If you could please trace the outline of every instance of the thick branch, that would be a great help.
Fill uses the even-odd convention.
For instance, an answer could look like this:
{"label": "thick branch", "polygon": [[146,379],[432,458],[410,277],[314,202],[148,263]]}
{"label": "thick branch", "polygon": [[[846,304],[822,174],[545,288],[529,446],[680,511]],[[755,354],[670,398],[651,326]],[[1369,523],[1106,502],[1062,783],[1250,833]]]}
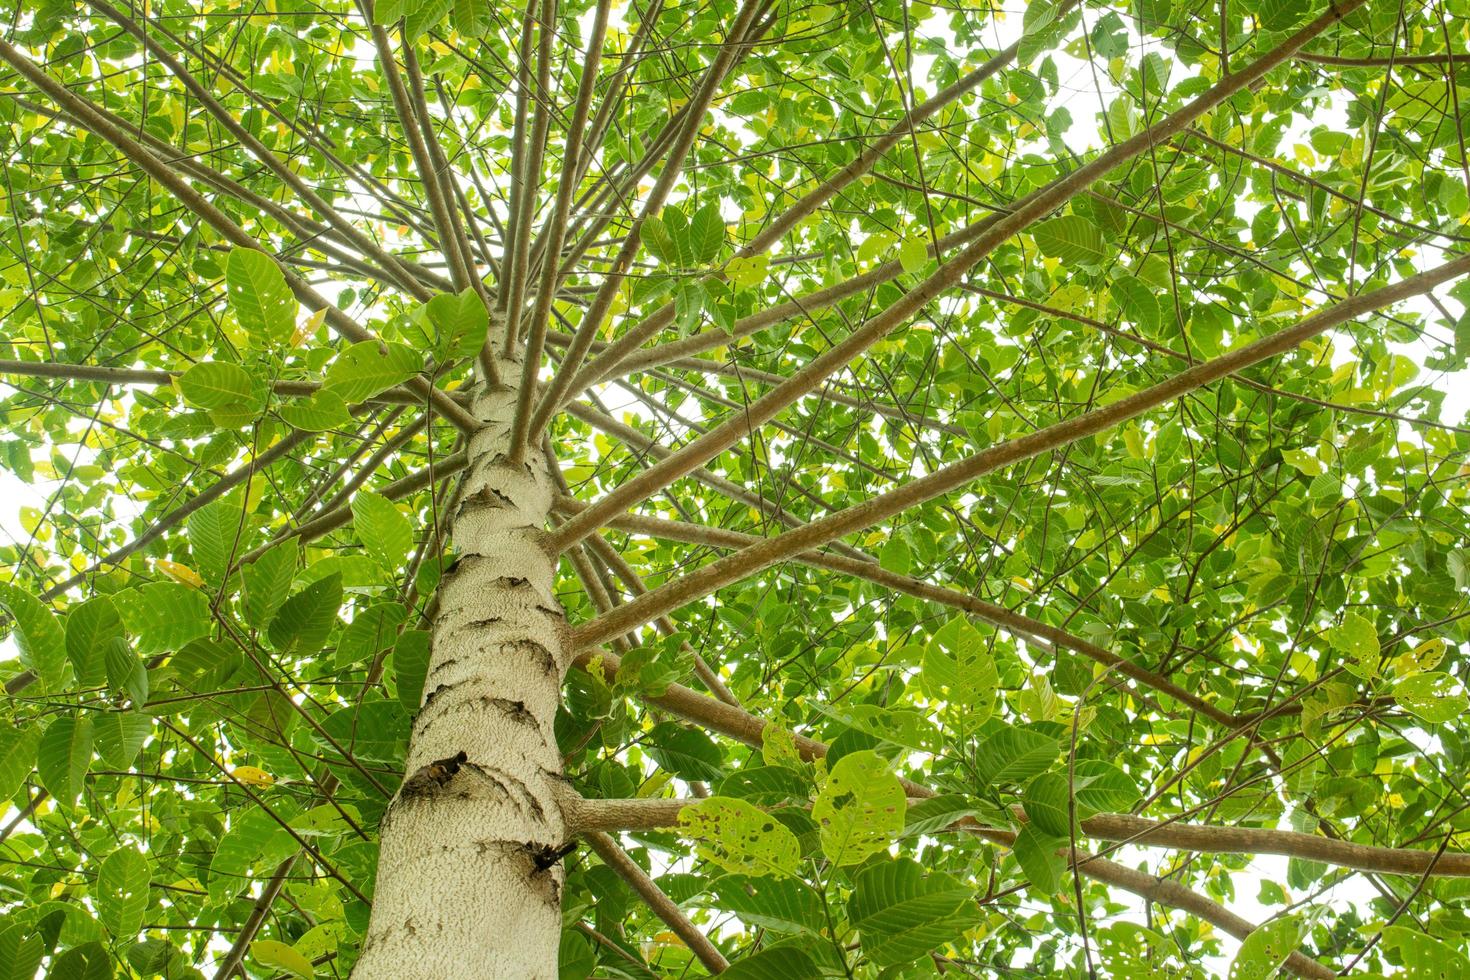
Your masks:
{"label": "thick branch", "polygon": [[641,210],[624,235],[622,243],[597,293],[579,325],[562,363],[538,403],[530,421],[530,431],[533,436],[541,431],[566,397],[573,379],[607,315],[640,246],[642,230],[647,221],[662,208],[680,173],[685,159],[692,148],[709,106],[746,38],[747,32],[761,6],[761,0],[744,0],[724,42],[706,71],[696,94],[684,107],[685,119],[667,154],[663,167]]}
{"label": "thick branch", "polygon": [[758,399],[737,417],[731,418],[615,490],[558,529],[555,540],[561,548],[580,539],[616,513],[622,512],[728,448],[838,371],[933,300],[958,284],[966,273],[1002,243],[1058,207],[1104,175],[1153,146],[1168,139],[1285,60],[1300,47],[1366,0],[1350,0],[1343,6],[1329,9],[1277,48],[1237,74],[1230,76],[1165,120],[1120,143],[1087,164],[1027,196],[970,245],[908,293],[793,374],[789,380]]}
{"label": "thick branch", "polygon": [[[584,649],[775,564],[867,527],[962,486],[990,472],[1045,453],[1103,431],[1261,361],[1288,351],[1302,342],[1371,311],[1423,293],[1470,272],[1469,255],[1397,283],[1351,297],[1306,318],[1298,324],[1182,372],[1165,381],[1101,408],[1054,424],[980,452],[888,492],[745,549],[662,586],[575,630],[574,647]],[[602,519],[595,504],[562,526],[556,540],[565,542],[564,530],[579,520],[584,524]]]}
{"label": "thick branch", "polygon": [[[1181,823],[1169,820],[1154,820],[1130,814],[1100,814],[1080,820],[1082,835],[1098,840],[1203,853],[1266,854],[1316,861],[1363,872],[1411,876],[1470,877],[1470,854],[1372,846],[1294,831]],[[679,827],[679,813],[698,799],[578,799],[562,803],[571,833],[659,830]],[[971,820],[953,825],[952,830],[975,830],[978,826]],[[1018,820],[1025,816],[1017,809]]]}
{"label": "thick branch", "polygon": [[[1054,647],[1074,650],[1102,665],[1118,671],[1228,727],[1237,728],[1247,723],[1168,679],[1066,631],[972,595],[885,569],[876,563],[813,550],[793,557],[803,564],[861,578],[881,586],[928,601],[934,601],[968,613],[1009,631]],[[742,532],[629,513],[611,522],[610,527],[651,537],[727,549],[746,548],[767,539]],[[566,498],[558,505],[572,511],[585,505]]]}
{"label": "thick branch", "polygon": [[[1252,924],[1215,902],[1174,882],[1130,869],[1109,860],[1079,853],[1076,857],[1076,870],[1089,878],[1124,889],[1152,901],[1183,910],[1215,925],[1242,941],[1254,928]],[[748,712],[722,703],[680,685],[671,685],[663,696],[644,698],[647,702],[756,748],[762,747],[766,722]],[[583,669],[600,669],[609,682],[615,681],[620,662],[615,655],[600,651],[594,658],[584,654],[574,664]],[[1293,953],[1287,965],[1299,976],[1329,980],[1336,974],[1300,953]],[[829,747],[825,743],[791,732],[798,752],[807,759],[825,756]],[[981,827],[977,824],[974,832],[1010,847],[1014,842],[1014,833]],[[928,798],[937,794],[927,787],[905,780],[905,788],[910,797]]]}
{"label": "thick branch", "polygon": [[710,941],[682,912],[678,907],[626,853],[611,837],[603,833],[587,832],[584,837],[603,862],[614,870],[639,896],[649,907],[685,944],[711,973],[720,973],[729,967],[728,961]]}

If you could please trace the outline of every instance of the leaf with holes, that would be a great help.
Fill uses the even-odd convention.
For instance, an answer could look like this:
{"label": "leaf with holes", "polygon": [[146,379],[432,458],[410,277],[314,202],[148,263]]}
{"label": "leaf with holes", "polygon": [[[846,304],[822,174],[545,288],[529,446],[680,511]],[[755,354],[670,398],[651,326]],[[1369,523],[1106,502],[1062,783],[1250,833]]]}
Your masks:
{"label": "leaf with holes", "polygon": [[1332,646],[1344,655],[1342,666],[1362,679],[1372,679],[1378,675],[1381,649],[1376,627],[1373,622],[1354,612],[1344,613],[1341,624],[1328,630],[1327,639]]}
{"label": "leaf with holes", "polygon": [[1442,672],[1429,672],[1409,676],[1400,680],[1394,685],[1393,694],[1401,706],[1421,720],[1431,724],[1444,724],[1462,716],[1470,710],[1470,699],[1466,695],[1462,686],[1452,675]]}
{"label": "leaf with holes", "polygon": [[696,840],[696,849],[701,857],[734,874],[787,876],[796,873],[800,857],[800,849],[796,836],[780,821],[746,801],[725,797],[711,796],[681,810],[679,817],[680,826],[686,834]]}
{"label": "leaf with holes", "polygon": [[906,813],[906,797],[901,783],[884,758],[872,750],[861,750],[843,756],[832,768],[813,805],[811,814],[818,827],[822,852],[838,866],[856,864],[885,847],[903,830]]}
{"label": "leaf with holes", "polygon": [[227,297],[240,325],[258,346],[272,346],[285,343],[293,335],[299,304],[276,260],[258,249],[237,247],[230,252],[226,262],[225,274]]}
{"label": "leaf with holes", "polygon": [[1265,980],[1276,975],[1279,968],[1300,943],[1304,930],[1304,919],[1293,915],[1276,919],[1257,927],[1243,941],[1230,967],[1229,980]]}
{"label": "leaf with holes", "polygon": [[142,854],[131,847],[123,847],[111,853],[100,865],[93,894],[99,919],[115,940],[132,940],[141,928],[144,915],[149,903],[149,864]]}

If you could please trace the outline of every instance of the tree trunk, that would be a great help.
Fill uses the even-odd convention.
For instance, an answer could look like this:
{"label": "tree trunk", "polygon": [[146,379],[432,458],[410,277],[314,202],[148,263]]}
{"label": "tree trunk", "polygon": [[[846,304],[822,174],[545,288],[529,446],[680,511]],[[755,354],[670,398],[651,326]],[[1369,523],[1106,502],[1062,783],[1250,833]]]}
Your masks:
{"label": "tree trunk", "polygon": [[552,729],[564,671],[566,620],[553,590],[556,559],[545,548],[545,524],[554,494],[546,457],[538,450],[527,452],[524,464],[510,464],[509,445],[520,364],[501,359],[502,387],[478,391],[471,409],[483,425],[470,439],[468,472],[449,526],[457,557],[440,586],[424,698],[413,725],[403,784],[382,821],[380,860],[370,925],[354,980],[442,980],[446,978],[553,979],[557,973],[562,875],[557,853],[567,834],[557,798],[562,766]]}

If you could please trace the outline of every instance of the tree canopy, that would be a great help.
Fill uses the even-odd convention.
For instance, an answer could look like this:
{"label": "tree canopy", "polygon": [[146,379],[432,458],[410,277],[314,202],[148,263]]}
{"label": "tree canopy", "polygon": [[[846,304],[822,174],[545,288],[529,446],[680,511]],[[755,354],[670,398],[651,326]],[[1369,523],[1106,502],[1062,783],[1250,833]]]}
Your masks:
{"label": "tree canopy", "polygon": [[466,758],[404,772],[416,714],[429,699],[440,582],[456,570],[461,479],[474,464],[475,392],[515,391],[508,460],[542,450],[557,484],[545,537],[570,654],[553,732],[566,776],[567,845],[534,858],[560,870],[560,977],[1272,976],[1470,976],[1470,702],[1466,375],[1470,346],[1470,3],[1369,0],[1033,0],[1028,4],[739,0],[361,0],[0,0],[0,414],[0,496],[24,535],[0,546],[0,605],[10,637],[0,747],[0,978],[348,976],[369,928],[382,817],[400,788],[446,785]]}

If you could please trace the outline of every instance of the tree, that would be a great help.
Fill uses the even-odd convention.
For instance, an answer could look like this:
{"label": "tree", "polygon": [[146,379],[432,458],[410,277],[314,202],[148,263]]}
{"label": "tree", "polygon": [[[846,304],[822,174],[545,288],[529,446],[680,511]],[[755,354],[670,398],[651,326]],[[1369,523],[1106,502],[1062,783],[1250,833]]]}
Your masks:
{"label": "tree", "polygon": [[3,35],[5,460],[10,488],[36,483],[0,592],[13,645],[0,750],[8,976],[648,977],[727,972],[742,978],[989,975],[1230,976],[1466,975],[1467,777],[1467,429],[1453,384],[1470,354],[1469,7],[1463,2],[1030,3],[1023,9],[893,3],[530,1],[12,2]]}

